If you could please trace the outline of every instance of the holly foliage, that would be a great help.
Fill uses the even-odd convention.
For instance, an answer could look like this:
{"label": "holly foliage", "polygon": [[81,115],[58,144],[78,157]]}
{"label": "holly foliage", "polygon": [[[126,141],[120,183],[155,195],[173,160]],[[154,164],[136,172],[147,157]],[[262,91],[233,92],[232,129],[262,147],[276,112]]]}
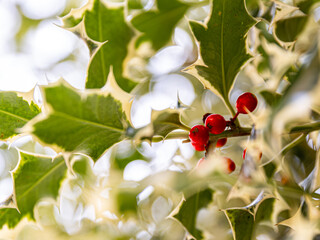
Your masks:
{"label": "holly foliage", "polygon": [[[1,203],[0,214],[0,236],[15,236],[19,239],[40,239],[44,237],[51,239],[223,239],[245,240],[256,239],[318,239],[320,235],[320,151],[320,127],[319,0],[288,1],[246,0],[164,0],[146,1],[140,0],[116,1],[90,0],[87,4],[61,17],[62,27],[82,39],[89,49],[90,60],[87,67],[85,90],[76,89],[63,80],[40,87],[43,101],[34,101],[29,94],[0,91],[0,164],[1,168],[0,184],[11,184],[11,191]],[[189,131],[196,124],[202,124],[202,116],[208,112],[223,115],[228,128],[220,134],[210,134],[209,142],[204,151],[195,151],[190,142]],[[170,98],[165,94],[176,90],[173,105],[164,109],[154,108],[150,113],[150,121],[142,126],[135,125],[135,116],[141,114],[138,103],[151,101],[161,95],[160,103]],[[236,114],[236,99],[242,92],[253,92],[258,100],[258,107],[248,114]],[[226,158],[231,158],[236,166],[235,171],[227,171]],[[219,149],[215,148],[217,139],[228,138],[227,144]],[[189,86],[187,98],[183,91]],[[30,139],[21,142],[27,134]]]}

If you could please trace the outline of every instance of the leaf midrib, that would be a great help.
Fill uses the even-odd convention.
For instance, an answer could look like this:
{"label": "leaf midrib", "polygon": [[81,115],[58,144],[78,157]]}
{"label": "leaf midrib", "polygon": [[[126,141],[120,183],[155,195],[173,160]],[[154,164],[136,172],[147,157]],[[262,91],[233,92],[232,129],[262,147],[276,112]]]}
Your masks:
{"label": "leaf midrib", "polygon": [[12,117],[17,118],[25,122],[27,122],[30,120],[25,118],[24,118],[13,113],[11,113],[7,111],[0,109],[0,113],[2,113],[8,115]]}
{"label": "leaf midrib", "polygon": [[87,124],[97,127],[106,129],[122,133],[124,132],[124,129],[120,129],[109,126],[94,122],[83,119],[78,118],[67,114],[66,113],[58,112],[54,112],[53,115],[57,115],[62,117],[65,118],[75,121],[81,122]]}
{"label": "leaf midrib", "polygon": [[18,199],[19,200],[29,193],[32,190],[43,181],[43,179],[47,178],[48,176],[58,168],[64,163],[65,163],[62,159],[61,162],[56,165],[52,168],[45,174],[40,178],[32,185],[22,194],[17,198],[17,203],[19,202]]}
{"label": "leaf midrib", "polygon": [[[100,11],[100,4],[97,6],[99,6],[98,11],[98,25],[99,37],[99,41],[102,42],[103,42],[102,24],[102,15]],[[104,51],[101,51],[100,56],[101,61],[102,65],[103,80],[106,81],[107,77],[106,73],[105,64]],[[103,44],[100,48],[101,48],[105,45]],[[98,54],[98,51],[97,52]]]}
{"label": "leaf midrib", "polygon": [[225,99],[229,97],[227,95],[225,74],[224,57],[224,24],[225,2],[227,1],[223,1],[221,17],[221,29],[220,33],[221,49],[220,56],[221,54],[221,66],[222,78],[223,94]]}

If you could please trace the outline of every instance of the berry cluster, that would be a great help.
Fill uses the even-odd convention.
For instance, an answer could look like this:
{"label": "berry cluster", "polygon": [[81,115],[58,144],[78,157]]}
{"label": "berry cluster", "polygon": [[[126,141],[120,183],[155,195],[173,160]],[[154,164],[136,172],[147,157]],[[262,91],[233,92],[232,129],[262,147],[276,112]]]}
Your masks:
{"label": "berry cluster", "polygon": [[[226,121],[224,117],[218,114],[206,113],[203,117],[203,122],[205,126],[201,125],[196,125],[192,127],[189,133],[189,138],[193,147],[194,147],[196,151],[202,151],[207,150],[210,143],[209,138],[210,133],[215,135],[220,134],[226,129],[226,127],[234,125],[234,122],[239,114],[246,114],[253,111],[256,107],[258,102],[256,96],[250,92],[246,92],[239,96],[236,102],[236,106],[237,112],[234,117],[229,120],[231,121]],[[230,158],[226,158],[227,164],[230,173],[235,169],[235,164]],[[221,147],[225,145],[227,141],[227,138],[219,138],[216,144],[216,147]]]}

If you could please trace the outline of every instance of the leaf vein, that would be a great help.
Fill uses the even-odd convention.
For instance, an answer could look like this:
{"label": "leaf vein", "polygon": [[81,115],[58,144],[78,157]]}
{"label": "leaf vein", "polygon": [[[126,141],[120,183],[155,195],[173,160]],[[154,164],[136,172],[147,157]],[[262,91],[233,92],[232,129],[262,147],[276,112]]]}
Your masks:
{"label": "leaf vein", "polygon": [[27,122],[30,120],[17,115],[4,110],[0,109],[0,113],[2,113],[8,115],[12,117],[17,118],[23,121]]}

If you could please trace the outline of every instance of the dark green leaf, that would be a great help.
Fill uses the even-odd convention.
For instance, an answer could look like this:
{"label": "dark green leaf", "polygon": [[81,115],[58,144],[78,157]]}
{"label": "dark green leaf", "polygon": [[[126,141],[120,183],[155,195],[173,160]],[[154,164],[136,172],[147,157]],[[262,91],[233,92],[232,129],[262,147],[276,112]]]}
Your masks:
{"label": "dark green leaf", "polygon": [[299,17],[294,17],[277,21],[276,23],[275,32],[277,36],[281,41],[286,42],[292,42],[296,40],[298,35],[300,34],[304,27],[307,22],[308,18],[307,16],[297,16]]}
{"label": "dark green leaf", "polygon": [[125,91],[130,92],[136,85],[136,83],[124,77],[123,76],[123,62],[127,54],[127,47],[133,35],[133,32],[125,21],[124,14],[124,7],[113,8],[109,8],[99,0],[94,1],[93,9],[85,13],[84,22],[86,33],[90,39],[103,43],[92,58],[89,66],[87,79],[86,88],[102,88],[106,83],[110,72],[111,66],[117,83]]}
{"label": "dark green leaf", "polygon": [[134,214],[137,210],[137,198],[138,192],[137,192],[133,190],[130,191],[130,189],[120,189],[118,193],[117,194],[117,199],[118,211],[123,214],[124,213],[133,212]]}
{"label": "dark green leaf", "polygon": [[76,151],[86,153],[96,161],[104,152],[108,148],[125,138],[126,129],[129,125],[125,114],[122,110],[122,106],[120,102],[116,100],[110,95],[87,94],[82,96],[74,90],[61,83],[58,85],[44,88],[46,104],[50,105],[52,110],[46,118],[35,123],[34,125],[33,134],[45,143],[57,145],[67,151]]}
{"label": "dark green leaf", "polygon": [[179,211],[179,213],[174,216],[177,219],[181,222],[188,231],[194,237],[199,240],[203,238],[202,235],[201,231],[196,228],[196,220],[197,214],[200,209],[205,207],[212,201],[212,197],[213,191],[210,189],[206,189],[204,190],[196,193],[187,198],[183,203]]}
{"label": "dark green leaf", "polygon": [[271,221],[272,214],[274,209],[273,210],[274,206],[275,200],[274,198],[268,198],[264,200],[258,205],[258,208],[255,214],[255,224],[257,224],[262,221]]}
{"label": "dark green leaf", "polygon": [[147,41],[151,41],[154,49],[158,49],[165,45],[169,41],[175,26],[184,15],[188,9],[189,6],[183,3],[176,0],[157,0],[157,10],[151,10],[140,14],[133,18],[131,22],[136,29],[143,33],[138,39],[135,46],[139,46],[142,42]]}
{"label": "dark green leaf", "polygon": [[277,105],[277,104],[280,100],[281,99],[281,95],[277,93],[272,92],[265,90],[261,92],[260,93],[263,97],[265,101],[266,101],[268,105],[273,106]]}
{"label": "dark green leaf", "polygon": [[264,171],[267,178],[270,179],[272,178],[276,170],[276,165],[272,162],[268,163],[268,164],[263,166]]}
{"label": "dark green leaf", "polygon": [[304,1],[299,1],[297,4],[297,5],[300,9],[300,10],[306,14],[308,13],[313,5],[319,2],[320,2],[319,0],[302,0]]}
{"label": "dark green leaf", "polygon": [[224,211],[226,215],[232,228],[233,233],[234,237],[235,240],[251,240],[253,232],[254,218],[254,216],[248,211],[244,209],[228,209]]}
{"label": "dark green leaf", "polygon": [[18,96],[15,92],[0,92],[0,139],[5,139],[12,136],[17,134],[17,129],[23,127],[27,122],[38,114],[40,110],[33,102],[29,105],[27,101],[23,100],[23,98]]}
{"label": "dark green leaf", "polygon": [[200,50],[205,66],[201,66],[197,65],[196,68],[200,76],[204,77],[206,81],[204,83],[207,88],[213,88],[218,91],[227,103],[229,102],[228,95],[233,85],[235,78],[241,67],[251,56],[247,53],[246,46],[246,36],[249,29],[251,27],[255,24],[255,20],[250,16],[248,14],[243,0],[214,0],[210,19],[206,26],[203,25],[196,22],[190,22],[190,24],[195,36],[200,43]]}
{"label": "dark green leaf", "polygon": [[22,218],[26,216],[34,220],[34,207],[38,201],[42,198],[50,197],[55,199],[57,198],[61,182],[65,178],[67,167],[62,156],[58,157],[52,161],[52,158],[46,157],[41,157],[24,153],[20,153],[20,160],[18,168],[13,173],[15,201],[18,209],[10,208],[6,208],[0,209],[0,226],[6,224],[10,227],[14,227]]}

